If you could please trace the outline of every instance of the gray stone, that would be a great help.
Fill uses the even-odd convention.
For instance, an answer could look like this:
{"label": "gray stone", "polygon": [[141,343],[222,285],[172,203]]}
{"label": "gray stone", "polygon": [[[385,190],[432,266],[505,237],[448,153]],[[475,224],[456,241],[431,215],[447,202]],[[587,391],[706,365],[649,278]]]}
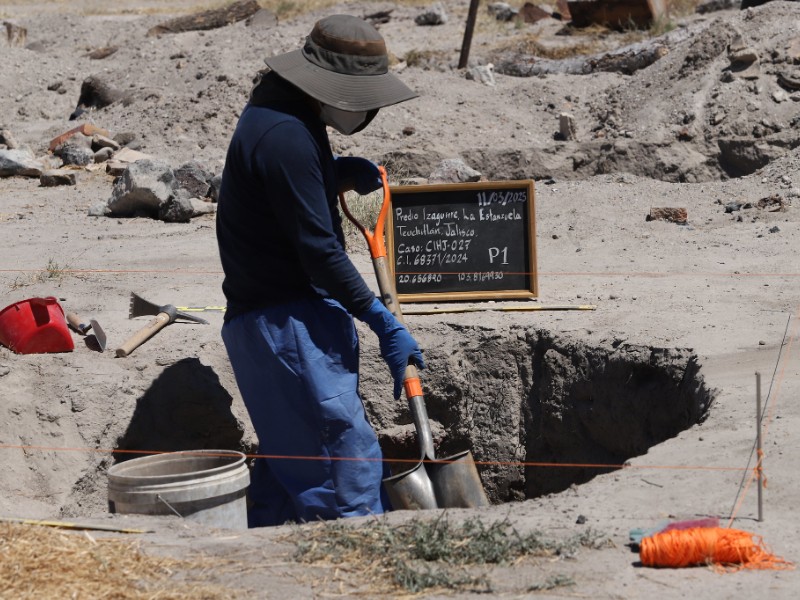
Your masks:
{"label": "gray stone", "polygon": [[36,159],[31,151],[26,149],[8,149],[6,150],[0,150],[0,177],[18,176],[33,177],[39,177],[46,166],[41,161]]}
{"label": "gray stone", "polygon": [[210,185],[209,181],[214,176],[199,163],[195,161],[191,161],[182,165],[174,171],[175,176],[178,186],[188,192],[190,196],[200,198],[208,197],[210,192]]}
{"label": "gray stone", "polygon": [[71,141],[58,147],[54,153],[61,158],[63,166],[71,165],[80,166],[85,166],[94,162],[94,154],[91,148],[79,143],[73,143]]}
{"label": "gray stone", "polygon": [[92,205],[88,210],[88,215],[98,217],[105,216],[109,216],[111,213],[107,202],[99,202]]}
{"label": "gray stone", "polygon": [[415,24],[423,26],[432,26],[445,24],[448,18],[444,7],[441,3],[436,3],[415,17]]}
{"label": "gray stone", "polygon": [[488,4],[487,9],[489,14],[494,16],[496,20],[503,21],[510,21],[517,15],[519,11],[513,8],[508,4],[504,2],[496,2]]}
{"label": "gray stone", "polygon": [[47,170],[42,173],[40,177],[40,185],[43,187],[54,187],[68,185],[76,185],[76,178],[75,173],[67,171],[57,170]]}
{"label": "gray stone", "polygon": [[121,149],[121,144],[114,140],[104,136],[97,134],[91,137],[91,148],[96,152],[100,150],[105,148],[109,148],[115,151]]}
{"label": "gray stone", "polygon": [[108,202],[108,207],[112,215],[119,216],[129,216],[140,213],[157,216],[161,205],[171,199],[176,186],[175,176],[169,165],[162,161],[145,159],[130,164],[115,183],[112,191],[112,195]]}
{"label": "gray stone", "polygon": [[488,65],[475,66],[468,69],[465,75],[466,79],[478,81],[491,87],[495,87],[494,68],[490,62]]}
{"label": "gray stone", "polygon": [[113,155],[114,151],[111,147],[106,147],[98,150],[94,155],[94,163],[101,163],[110,160]]}
{"label": "gray stone", "polygon": [[481,177],[481,173],[473,169],[464,163],[461,159],[456,158],[454,159],[446,159],[442,161],[437,166],[431,174],[428,179],[430,183],[457,183],[474,182],[479,181]]}
{"label": "gray stone", "polygon": [[572,141],[576,139],[576,129],[574,116],[568,113],[561,113],[559,116],[559,134],[561,139],[565,141]]}
{"label": "gray stone", "polygon": [[193,212],[192,217],[215,213],[217,208],[216,204],[209,201],[197,198],[191,198],[190,201],[192,208]]}
{"label": "gray stone", "polygon": [[189,222],[194,214],[194,209],[190,198],[176,197],[172,197],[160,205],[158,212],[158,218],[166,222],[171,222],[182,223]]}
{"label": "gray stone", "polygon": [[213,202],[217,202],[218,200],[222,179],[221,173],[211,178],[210,183],[209,197]]}

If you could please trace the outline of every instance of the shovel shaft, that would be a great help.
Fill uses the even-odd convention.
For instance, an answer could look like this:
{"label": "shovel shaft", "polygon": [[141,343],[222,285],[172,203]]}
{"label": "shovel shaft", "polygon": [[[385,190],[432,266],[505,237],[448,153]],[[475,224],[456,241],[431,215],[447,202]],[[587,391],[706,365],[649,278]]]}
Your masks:
{"label": "shovel shaft", "polygon": [[166,313],[159,313],[154,319],[125,342],[120,347],[116,349],[116,357],[126,357],[136,348],[158,332],[170,322],[170,315]]}
{"label": "shovel shaft", "polygon": [[[449,459],[436,460],[432,433],[417,368],[414,364],[408,364],[404,376],[404,388],[416,430],[422,458],[412,469],[383,480],[394,509],[426,509],[440,507],[481,507],[489,504],[471,454],[468,450]],[[368,243],[382,300],[389,311],[405,326],[383,241],[385,220],[390,202],[390,191],[385,170],[380,167],[383,182],[384,200],[373,234],[355,219],[347,208],[343,194],[340,199],[345,214],[362,232]]]}

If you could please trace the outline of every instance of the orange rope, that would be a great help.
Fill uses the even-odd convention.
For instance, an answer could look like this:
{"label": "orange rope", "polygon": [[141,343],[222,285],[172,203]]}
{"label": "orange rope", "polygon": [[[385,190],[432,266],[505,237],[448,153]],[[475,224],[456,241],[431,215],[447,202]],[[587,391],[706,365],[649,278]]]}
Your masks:
{"label": "orange rope", "polygon": [[723,571],[745,569],[757,569],[786,570],[794,568],[794,564],[770,553],[766,548],[761,537],[741,530],[716,527],[699,527],[690,529],[665,531],[642,539],[640,546],[640,558],[643,566],[676,568],[707,564],[712,565]]}

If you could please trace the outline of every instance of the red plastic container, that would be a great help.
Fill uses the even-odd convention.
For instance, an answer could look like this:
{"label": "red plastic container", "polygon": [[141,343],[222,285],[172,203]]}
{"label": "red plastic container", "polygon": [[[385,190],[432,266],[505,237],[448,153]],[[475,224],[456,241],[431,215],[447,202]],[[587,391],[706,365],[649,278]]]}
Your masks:
{"label": "red plastic container", "polygon": [[32,298],[15,303],[0,311],[0,342],[16,353],[24,354],[66,352],[74,350],[74,343],[66,322],[63,309],[54,297]]}

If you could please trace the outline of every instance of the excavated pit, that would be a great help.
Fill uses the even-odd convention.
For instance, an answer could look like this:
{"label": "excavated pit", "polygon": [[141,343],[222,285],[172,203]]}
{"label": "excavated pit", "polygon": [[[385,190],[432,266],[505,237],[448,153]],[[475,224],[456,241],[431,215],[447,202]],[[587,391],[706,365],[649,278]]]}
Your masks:
{"label": "excavated pit", "polygon": [[[484,486],[493,502],[511,501],[557,492],[584,482],[613,468],[525,466],[519,463],[550,463],[574,465],[619,465],[705,419],[716,392],[706,387],[696,355],[689,349],[640,346],[617,342],[599,347],[533,329],[500,331],[479,326],[438,325],[437,336],[425,338],[439,340],[438,347],[425,346],[428,367],[423,374],[428,413],[433,425],[438,458],[471,448],[478,464]],[[418,455],[409,415],[400,411],[380,434],[386,456],[412,458]],[[388,415],[376,413],[377,420],[385,420]]]}

